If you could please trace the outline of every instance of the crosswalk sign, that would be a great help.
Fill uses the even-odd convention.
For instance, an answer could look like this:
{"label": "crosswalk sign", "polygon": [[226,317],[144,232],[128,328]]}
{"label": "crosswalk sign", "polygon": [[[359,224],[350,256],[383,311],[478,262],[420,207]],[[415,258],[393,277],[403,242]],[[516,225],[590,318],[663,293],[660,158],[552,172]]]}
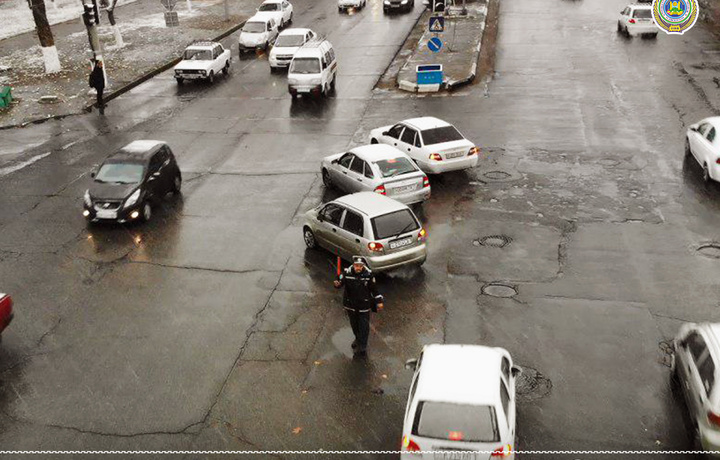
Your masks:
{"label": "crosswalk sign", "polygon": [[432,16],[429,21],[429,31],[432,32],[436,33],[443,32],[444,30],[444,17],[440,16]]}

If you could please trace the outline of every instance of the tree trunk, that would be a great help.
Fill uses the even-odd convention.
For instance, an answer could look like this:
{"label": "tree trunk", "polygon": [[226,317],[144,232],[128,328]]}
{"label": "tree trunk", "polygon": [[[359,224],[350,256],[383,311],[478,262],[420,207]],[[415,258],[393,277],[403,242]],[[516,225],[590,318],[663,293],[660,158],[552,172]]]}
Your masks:
{"label": "tree trunk", "polygon": [[46,73],[55,73],[61,70],[60,62],[52,33],[46,14],[44,0],[30,0],[33,16],[43,55]]}

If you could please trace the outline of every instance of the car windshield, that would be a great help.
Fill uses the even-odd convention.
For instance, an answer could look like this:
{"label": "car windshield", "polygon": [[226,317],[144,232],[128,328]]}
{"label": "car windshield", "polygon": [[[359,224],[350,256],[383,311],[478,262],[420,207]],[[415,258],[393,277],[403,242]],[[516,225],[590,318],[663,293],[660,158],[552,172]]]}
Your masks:
{"label": "car windshield", "polygon": [[470,442],[499,442],[499,435],[495,411],[493,407],[485,405],[472,405],[435,402],[419,402],[417,412],[413,427],[413,434],[424,437],[447,440]]}
{"label": "car windshield", "polygon": [[371,220],[374,234],[376,238],[380,240],[399,235],[406,232],[417,230],[420,226],[412,213],[409,209],[402,209],[391,213],[376,217]]}
{"label": "car windshield", "polygon": [[422,138],[425,145],[431,145],[454,141],[461,140],[465,138],[459,133],[455,127],[450,125],[451,126],[446,126],[422,131]]}
{"label": "car windshield", "polygon": [[108,183],[131,184],[139,183],[143,177],[144,168],[142,164],[134,163],[107,163],[102,165],[95,178],[95,182]]}
{"label": "car windshield", "polygon": [[255,21],[251,22],[247,22],[243,28],[242,31],[248,33],[261,33],[265,31],[266,27],[265,22],[260,22]]}
{"label": "car windshield", "polygon": [[409,161],[406,158],[401,157],[392,159],[382,160],[376,162],[381,172],[383,178],[396,176],[417,171],[417,168]]}
{"label": "car windshield", "polygon": [[295,47],[302,46],[304,42],[304,35],[299,35],[280,35],[277,39],[275,43],[275,47]]}
{"label": "car windshield", "polygon": [[183,60],[212,60],[212,53],[210,50],[196,49],[188,49],[184,51]]}
{"label": "car windshield", "polygon": [[258,9],[258,11],[262,12],[273,11],[280,11],[280,4],[276,3],[265,3],[267,4],[262,4]]}
{"label": "car windshield", "polygon": [[313,74],[320,73],[320,62],[318,58],[296,58],[292,60],[289,72],[291,73],[304,74]]}
{"label": "car windshield", "polygon": [[649,19],[652,17],[652,13],[651,9],[637,9],[636,11],[635,9],[633,16],[634,18]]}

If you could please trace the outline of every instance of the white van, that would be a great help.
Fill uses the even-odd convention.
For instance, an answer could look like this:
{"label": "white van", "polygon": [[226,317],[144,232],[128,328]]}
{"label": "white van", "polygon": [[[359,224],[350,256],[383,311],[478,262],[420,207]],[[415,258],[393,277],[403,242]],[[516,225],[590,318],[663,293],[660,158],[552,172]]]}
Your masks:
{"label": "white van", "polygon": [[307,94],[328,96],[331,90],[335,89],[337,70],[338,66],[334,50],[330,42],[320,37],[309,41],[295,53],[289,67],[288,78],[288,90],[294,100],[300,94]]}

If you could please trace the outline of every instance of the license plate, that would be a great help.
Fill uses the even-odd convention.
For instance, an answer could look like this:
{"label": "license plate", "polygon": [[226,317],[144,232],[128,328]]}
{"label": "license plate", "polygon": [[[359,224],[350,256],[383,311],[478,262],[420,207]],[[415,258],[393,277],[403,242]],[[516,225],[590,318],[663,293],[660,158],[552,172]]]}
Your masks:
{"label": "license plate", "polygon": [[399,194],[408,192],[412,191],[416,189],[416,185],[412,185],[394,188],[393,191],[394,194]]}
{"label": "license plate", "polygon": [[310,89],[304,88],[300,88],[296,91],[299,93],[309,93],[310,91]]}
{"label": "license plate", "polygon": [[446,154],[446,158],[449,159],[456,158],[461,156],[465,153],[461,151],[459,152],[453,152]]}
{"label": "license plate", "polygon": [[393,241],[389,243],[389,248],[394,249],[410,245],[412,244],[412,237],[402,239]]}
{"label": "license plate", "polygon": [[97,210],[96,213],[96,217],[100,219],[116,219],[117,217],[117,211],[111,210]]}

